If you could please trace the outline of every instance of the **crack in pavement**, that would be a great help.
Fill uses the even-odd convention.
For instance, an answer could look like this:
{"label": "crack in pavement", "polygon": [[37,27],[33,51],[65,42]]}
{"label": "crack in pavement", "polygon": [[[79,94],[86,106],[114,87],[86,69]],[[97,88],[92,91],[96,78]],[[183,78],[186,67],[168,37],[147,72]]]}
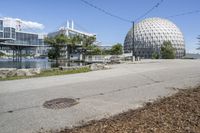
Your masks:
{"label": "crack in pavement", "polygon": [[[138,86],[137,86],[133,85],[135,86],[130,86],[125,88],[112,90],[111,91],[103,92],[91,95],[87,95],[79,98],[74,98],[78,100],[79,100],[88,98],[98,96],[107,95],[105,94],[110,94],[126,90],[136,88],[138,88]],[[10,110],[2,112],[0,112],[0,115],[7,113],[13,113],[17,111],[28,110],[29,109],[42,107],[42,105],[39,105],[35,106],[27,107],[16,109]],[[151,83],[147,83],[142,86],[139,87],[142,87],[150,85],[157,83],[160,83],[160,80],[159,82],[155,81]]]}
{"label": "crack in pavement", "polygon": [[139,75],[142,75],[140,76],[147,78],[145,79],[150,79],[148,80],[155,82],[153,83],[157,83],[164,82],[164,81],[155,80],[146,75],[140,73]]}
{"label": "crack in pavement", "polygon": [[21,108],[10,110],[2,112],[0,112],[0,115],[7,113],[13,113],[17,111],[27,110],[33,108],[38,108],[42,106],[38,105],[37,106],[33,106]]}
{"label": "crack in pavement", "polygon": [[[138,86],[132,85],[134,86],[131,86],[125,88],[112,90],[111,91],[103,92],[95,94],[83,96],[84,97],[74,98],[78,100],[79,100],[88,98],[98,96],[102,96],[108,94],[110,94],[126,90],[136,88],[138,88]],[[6,111],[2,112],[0,112],[0,116],[1,115],[5,113],[13,113],[17,111],[20,111],[29,109],[34,108],[38,108],[42,106],[43,105],[36,105],[38,106],[34,106],[22,108],[11,110]],[[146,78],[150,80],[151,81],[153,82],[151,83],[147,83],[141,86],[139,86],[140,87],[149,86],[147,85],[157,84],[165,81],[161,81],[155,80],[143,74],[140,74],[141,76]]]}
{"label": "crack in pavement", "polygon": [[[119,89],[117,89],[109,91],[102,93],[103,92],[91,95],[87,95],[76,99],[79,99],[77,100],[89,98],[91,97],[100,96],[108,94],[110,94],[122,91],[135,88],[137,88],[139,87],[137,86],[133,85],[135,86],[130,86],[125,88]],[[139,86],[140,87],[149,86],[147,85],[157,84],[165,81],[161,81],[151,80],[154,82],[150,83],[147,83],[141,86]]]}

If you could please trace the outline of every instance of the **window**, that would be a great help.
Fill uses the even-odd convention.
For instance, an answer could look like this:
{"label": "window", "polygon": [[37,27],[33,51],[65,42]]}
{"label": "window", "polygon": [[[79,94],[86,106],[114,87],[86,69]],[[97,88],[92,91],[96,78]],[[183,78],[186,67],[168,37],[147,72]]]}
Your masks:
{"label": "window", "polygon": [[33,34],[27,33],[16,32],[16,39],[17,43],[19,43],[29,45],[38,45],[38,44],[42,42],[38,40],[38,35],[37,34]]}
{"label": "window", "polygon": [[13,39],[17,38],[16,37],[15,29],[13,28],[11,28],[11,34]]}
{"label": "window", "polygon": [[10,27],[5,27],[4,30],[4,38],[11,38]]}
{"label": "window", "polygon": [[0,20],[0,30],[3,30],[3,20]]}
{"label": "window", "polygon": [[0,38],[3,38],[3,32],[0,32]]}

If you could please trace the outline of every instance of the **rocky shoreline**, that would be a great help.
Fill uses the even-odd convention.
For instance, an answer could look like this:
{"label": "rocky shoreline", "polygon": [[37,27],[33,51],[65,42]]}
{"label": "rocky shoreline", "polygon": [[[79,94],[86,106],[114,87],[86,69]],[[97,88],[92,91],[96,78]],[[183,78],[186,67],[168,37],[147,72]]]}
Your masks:
{"label": "rocky shoreline", "polygon": [[91,71],[95,71],[100,70],[110,69],[111,67],[108,65],[106,64],[94,63],[89,65],[83,66],[74,66],[70,67],[62,66],[59,67],[60,70],[75,70],[83,67],[87,67],[91,69]]}
{"label": "rocky shoreline", "polygon": [[[18,77],[22,76],[26,76],[28,77],[38,75],[44,70],[42,70],[39,68],[34,68],[24,69],[8,68],[0,68],[0,78],[3,79],[16,76]],[[110,69],[110,66],[109,66],[105,64],[101,64],[93,63],[95,64],[91,64],[86,66],[70,66],[72,67],[61,66],[57,68],[53,68],[49,69],[52,70],[56,69],[65,71],[76,70],[86,67],[88,67],[91,71],[95,71],[100,70]]]}
{"label": "rocky shoreline", "polygon": [[0,68],[0,78],[4,78],[18,76],[33,76],[41,73],[41,69],[37,68],[23,69],[9,68]]}

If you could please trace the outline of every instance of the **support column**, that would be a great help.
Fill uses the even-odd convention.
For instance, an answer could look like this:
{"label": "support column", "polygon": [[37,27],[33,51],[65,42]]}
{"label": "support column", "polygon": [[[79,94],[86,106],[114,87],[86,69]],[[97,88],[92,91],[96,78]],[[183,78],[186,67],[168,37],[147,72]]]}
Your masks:
{"label": "support column", "polygon": [[20,63],[22,60],[22,49],[20,49]]}
{"label": "support column", "polygon": [[13,50],[13,62],[14,60],[14,48]]}

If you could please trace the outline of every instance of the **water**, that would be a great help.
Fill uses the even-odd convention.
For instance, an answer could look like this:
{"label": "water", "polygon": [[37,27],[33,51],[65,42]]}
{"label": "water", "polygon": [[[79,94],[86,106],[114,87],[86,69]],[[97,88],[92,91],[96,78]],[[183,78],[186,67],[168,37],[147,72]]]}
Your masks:
{"label": "water", "polygon": [[[54,62],[49,62],[48,59],[24,59],[20,62],[13,62],[12,59],[0,59],[0,68],[19,68],[17,69],[24,68],[35,68],[48,69],[56,66],[56,63]],[[77,62],[63,62],[58,65],[65,66],[81,66],[85,65],[85,63]]]}

